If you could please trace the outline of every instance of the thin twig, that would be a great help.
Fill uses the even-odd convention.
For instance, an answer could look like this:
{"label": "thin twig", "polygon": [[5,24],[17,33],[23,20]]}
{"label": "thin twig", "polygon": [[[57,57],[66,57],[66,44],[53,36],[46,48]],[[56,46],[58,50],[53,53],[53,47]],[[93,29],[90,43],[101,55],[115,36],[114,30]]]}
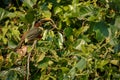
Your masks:
{"label": "thin twig", "polygon": [[27,64],[27,80],[29,80],[30,70],[29,68],[30,64],[30,59],[31,53],[35,46],[37,42],[37,40],[35,40],[32,46],[32,48],[30,52],[28,53]]}

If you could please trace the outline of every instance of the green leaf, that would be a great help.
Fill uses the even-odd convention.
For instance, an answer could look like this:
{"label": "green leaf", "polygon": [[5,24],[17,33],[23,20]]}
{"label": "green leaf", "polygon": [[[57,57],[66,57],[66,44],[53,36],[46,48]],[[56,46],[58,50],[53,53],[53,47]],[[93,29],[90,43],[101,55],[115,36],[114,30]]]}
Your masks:
{"label": "green leaf", "polygon": [[2,38],[4,44],[7,44],[8,40],[7,38]]}
{"label": "green leaf", "polygon": [[37,63],[41,61],[45,58],[45,53],[39,53],[41,54],[37,55],[37,60],[36,58],[37,62]]}
{"label": "green leaf", "polygon": [[74,49],[81,50],[82,50],[82,46],[86,44],[85,40],[81,39],[83,40],[79,39],[75,42],[74,47]]}
{"label": "green leaf", "polygon": [[10,68],[9,70],[4,70],[0,72],[0,79],[5,80],[17,80],[21,79],[22,80],[23,79],[22,76],[23,78],[26,74],[25,68],[23,67],[18,67],[14,68]]}
{"label": "green leaf", "polygon": [[118,29],[116,26],[112,25],[111,24],[109,28],[108,29],[109,33],[109,37],[110,43],[109,41],[110,45],[113,45],[114,46],[119,44],[117,39],[116,38],[116,32]]}
{"label": "green leaf", "polygon": [[45,30],[43,34],[43,35],[42,39],[45,40],[47,36],[48,30]]}
{"label": "green leaf", "polygon": [[7,80],[18,80],[17,75],[17,74],[14,70],[10,70],[8,73],[8,75],[6,79]]}
{"label": "green leaf", "polygon": [[26,20],[28,23],[32,23],[33,22],[35,17],[36,11],[32,10],[29,10],[25,16]]}
{"label": "green leaf", "polygon": [[[95,14],[96,9],[95,11],[94,8],[92,5],[81,5],[79,12],[79,16],[76,16],[81,20],[82,19],[86,19],[92,16],[96,15]],[[86,17],[87,17],[87,18],[86,18]]]}
{"label": "green leaf", "polygon": [[111,60],[110,63],[114,65],[119,66],[119,60]]}
{"label": "green leaf", "polygon": [[75,29],[74,31],[74,35],[77,37],[81,34],[85,32],[89,29],[89,26],[83,26],[78,29]]}
{"label": "green leaf", "polygon": [[94,31],[96,32],[96,39],[99,41],[104,40],[106,36],[107,38],[109,35],[108,26],[102,21],[97,23],[96,23],[93,30]]}
{"label": "green leaf", "polygon": [[81,71],[86,67],[86,60],[82,58],[74,67],[70,70],[68,74],[69,74],[71,79],[75,79],[74,78],[76,74],[76,68]]}
{"label": "green leaf", "polygon": [[10,48],[14,48],[18,46],[16,45],[14,45],[16,44],[12,41],[8,41],[8,47]]}
{"label": "green leaf", "polygon": [[8,30],[7,26],[6,28],[5,26],[3,29],[2,27],[3,38],[5,36]]}
{"label": "green leaf", "polygon": [[50,50],[50,51],[55,59],[57,62],[58,60],[58,56],[55,50]]}
{"label": "green leaf", "polygon": [[120,16],[117,16],[115,20],[115,24],[114,24],[119,30],[120,28]]}
{"label": "green leaf", "polygon": [[95,31],[96,33],[96,39],[99,41],[101,41],[105,39],[104,35],[99,31],[101,30],[97,30]]}
{"label": "green leaf", "polygon": [[37,0],[24,0],[23,3],[23,4],[29,8],[30,10],[32,8],[36,1]]}
{"label": "green leaf", "polygon": [[16,41],[20,40],[20,36],[19,38],[20,34],[20,33],[17,26],[15,26],[11,29],[10,30],[15,41],[16,39]]}
{"label": "green leaf", "polygon": [[60,69],[61,69],[63,73],[65,73],[69,71],[69,68],[65,67],[61,67]]}
{"label": "green leaf", "polygon": [[59,48],[62,49],[63,47],[63,35],[62,34],[58,32],[58,36],[59,36],[58,40]]}
{"label": "green leaf", "polygon": [[42,61],[37,64],[38,69],[39,68],[43,68],[44,70],[47,66],[48,67],[49,58],[44,58]]}
{"label": "green leaf", "polygon": [[75,17],[79,16],[79,7],[78,6],[79,0],[73,0],[72,3],[71,8],[72,6],[72,15],[77,16]]}
{"label": "green leaf", "polygon": [[79,69],[77,70],[83,71],[81,70],[85,69],[86,65],[86,60],[82,58],[75,66],[77,68]]}
{"label": "green leaf", "polygon": [[7,15],[9,12],[1,8],[0,9],[0,20],[5,19],[3,18],[7,17]]}
{"label": "green leaf", "polygon": [[42,14],[44,17],[51,18],[51,14],[52,15],[50,11],[48,10],[44,10]]}
{"label": "green leaf", "polygon": [[102,68],[107,64],[110,62],[107,60],[100,60],[102,61],[98,61],[96,66],[98,67],[96,68]]}
{"label": "green leaf", "polygon": [[55,7],[54,9],[54,13],[57,14],[61,12],[63,10],[59,7]]}
{"label": "green leaf", "polygon": [[72,28],[68,27],[69,28],[65,28],[64,31],[65,36],[68,37],[73,34],[73,32]]}

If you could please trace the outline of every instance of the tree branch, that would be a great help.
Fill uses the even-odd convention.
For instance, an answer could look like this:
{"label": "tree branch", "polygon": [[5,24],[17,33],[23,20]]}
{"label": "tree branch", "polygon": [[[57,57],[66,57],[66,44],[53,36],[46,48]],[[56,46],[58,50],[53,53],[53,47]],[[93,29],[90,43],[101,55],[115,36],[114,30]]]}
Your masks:
{"label": "tree branch", "polygon": [[30,66],[29,68],[30,64],[30,59],[31,53],[35,46],[37,42],[37,40],[35,40],[32,46],[32,48],[30,52],[28,53],[27,64],[27,80],[29,80],[30,70]]}

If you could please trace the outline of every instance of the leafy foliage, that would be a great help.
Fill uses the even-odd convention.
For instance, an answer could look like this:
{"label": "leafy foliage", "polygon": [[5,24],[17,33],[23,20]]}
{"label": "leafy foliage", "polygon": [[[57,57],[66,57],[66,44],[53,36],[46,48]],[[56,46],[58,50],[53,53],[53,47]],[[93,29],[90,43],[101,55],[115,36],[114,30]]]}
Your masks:
{"label": "leafy foliage", "polygon": [[[119,42],[120,36],[120,9],[119,0],[39,0],[22,0],[22,6],[19,1],[17,6],[15,6],[16,3],[11,2],[13,5],[1,8],[0,9],[0,80],[21,80],[25,79],[36,80],[98,80],[119,80],[120,74],[120,40]],[[44,28],[42,39],[37,41],[35,45],[34,49],[32,49],[32,44],[28,43],[22,46],[18,51],[12,50],[17,46],[21,39],[22,34],[31,28],[37,19],[50,18],[54,21],[58,28],[54,30],[50,29],[51,27],[49,23],[45,23],[42,27]],[[30,53],[30,60],[28,63],[28,57]],[[7,2],[1,1],[5,3],[2,5],[9,3]]]}

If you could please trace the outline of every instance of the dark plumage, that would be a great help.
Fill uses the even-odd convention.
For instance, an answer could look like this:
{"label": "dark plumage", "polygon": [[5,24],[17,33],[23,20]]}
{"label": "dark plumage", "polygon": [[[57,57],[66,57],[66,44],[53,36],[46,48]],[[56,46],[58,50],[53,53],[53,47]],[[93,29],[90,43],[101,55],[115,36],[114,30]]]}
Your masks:
{"label": "dark plumage", "polygon": [[34,27],[29,30],[23,34],[22,38],[21,39],[21,40],[18,45],[15,49],[15,50],[20,48],[22,44],[36,39],[37,38],[41,39],[42,37],[43,30],[42,25],[44,23],[50,21],[54,29],[55,27],[56,29],[56,26],[52,20],[53,19],[47,18],[43,19],[40,20],[35,22]]}

